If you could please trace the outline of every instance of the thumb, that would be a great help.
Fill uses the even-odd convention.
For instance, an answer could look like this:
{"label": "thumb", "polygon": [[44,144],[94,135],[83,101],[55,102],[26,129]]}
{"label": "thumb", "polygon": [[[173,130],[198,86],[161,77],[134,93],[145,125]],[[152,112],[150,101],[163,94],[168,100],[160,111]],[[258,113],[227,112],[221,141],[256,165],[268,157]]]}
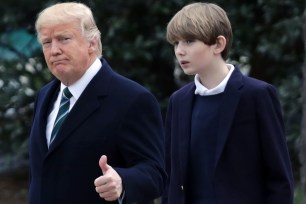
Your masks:
{"label": "thumb", "polygon": [[107,163],[107,156],[106,155],[102,155],[99,161],[99,165],[101,169],[103,174],[105,174],[108,169],[109,169],[109,165]]}

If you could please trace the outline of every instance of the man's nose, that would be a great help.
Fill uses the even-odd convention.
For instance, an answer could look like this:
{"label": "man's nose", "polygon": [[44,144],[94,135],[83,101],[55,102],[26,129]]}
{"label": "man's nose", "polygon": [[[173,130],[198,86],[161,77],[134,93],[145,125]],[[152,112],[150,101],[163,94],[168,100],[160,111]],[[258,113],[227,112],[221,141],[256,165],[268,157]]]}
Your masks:
{"label": "man's nose", "polygon": [[55,41],[54,40],[51,44],[51,54],[53,55],[57,55],[61,53],[61,49],[59,44]]}

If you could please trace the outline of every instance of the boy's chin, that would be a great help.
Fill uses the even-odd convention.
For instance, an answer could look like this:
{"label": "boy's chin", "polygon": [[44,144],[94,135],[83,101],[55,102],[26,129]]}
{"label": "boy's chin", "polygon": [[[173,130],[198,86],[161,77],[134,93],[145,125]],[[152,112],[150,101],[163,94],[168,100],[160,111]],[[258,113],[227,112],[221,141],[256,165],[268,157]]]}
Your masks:
{"label": "boy's chin", "polygon": [[183,72],[187,75],[194,75],[197,73],[193,70],[183,69]]}

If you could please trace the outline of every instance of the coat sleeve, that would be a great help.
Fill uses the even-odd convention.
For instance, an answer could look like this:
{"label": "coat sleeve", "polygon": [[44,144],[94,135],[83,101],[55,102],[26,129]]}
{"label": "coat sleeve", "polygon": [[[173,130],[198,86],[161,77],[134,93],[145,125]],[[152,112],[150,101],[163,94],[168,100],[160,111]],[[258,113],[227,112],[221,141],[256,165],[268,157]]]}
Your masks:
{"label": "coat sleeve", "polygon": [[128,104],[127,112],[123,113],[122,124],[118,131],[120,141],[119,144],[119,150],[121,153],[125,163],[127,164],[127,168],[115,168],[119,175],[121,176],[125,193],[124,199],[124,203],[143,203],[151,201],[160,196],[161,196],[164,186],[166,175],[164,171],[164,139],[162,118],[158,103],[154,97],[148,92],[142,92]]}
{"label": "coat sleeve", "polygon": [[280,103],[277,93],[274,87],[270,85],[267,85],[264,90],[260,92],[257,98],[258,108],[256,111],[259,118],[259,128],[263,154],[265,175],[266,177],[266,185],[267,204],[286,204],[293,203],[293,180],[292,169],[286,142],[284,125]]}

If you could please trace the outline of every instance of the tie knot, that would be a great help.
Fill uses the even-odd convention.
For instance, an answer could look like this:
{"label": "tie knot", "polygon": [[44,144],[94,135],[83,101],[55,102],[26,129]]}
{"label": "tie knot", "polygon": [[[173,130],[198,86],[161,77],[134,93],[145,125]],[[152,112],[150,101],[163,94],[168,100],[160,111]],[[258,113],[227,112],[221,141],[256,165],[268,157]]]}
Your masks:
{"label": "tie knot", "polygon": [[69,99],[73,96],[72,95],[67,86],[63,91],[64,96]]}

